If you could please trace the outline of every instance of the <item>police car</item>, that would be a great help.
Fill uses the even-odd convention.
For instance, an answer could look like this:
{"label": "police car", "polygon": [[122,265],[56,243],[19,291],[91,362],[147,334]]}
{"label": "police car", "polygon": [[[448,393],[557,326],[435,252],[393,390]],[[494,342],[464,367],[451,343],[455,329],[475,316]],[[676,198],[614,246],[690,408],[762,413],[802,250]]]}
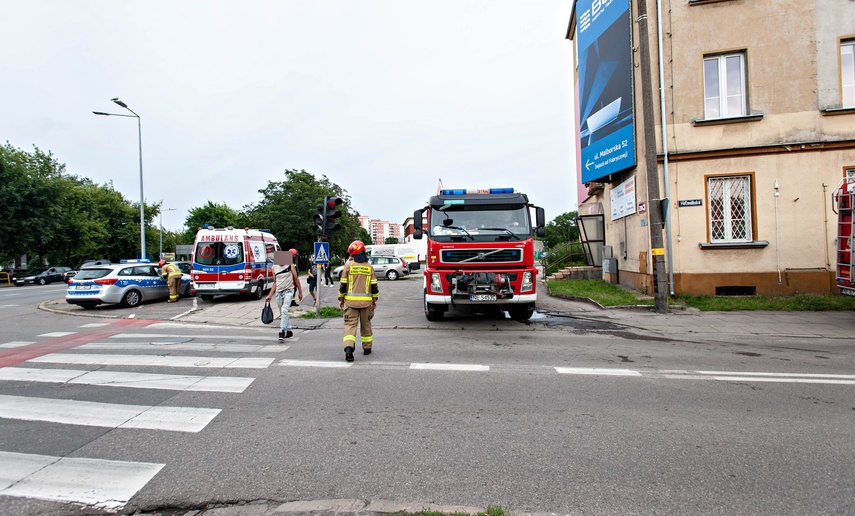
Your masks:
{"label": "police car", "polygon": [[[144,302],[169,298],[167,282],[160,276],[160,268],[148,260],[123,260],[118,264],[100,265],[83,268],[69,281],[66,296],[66,302],[90,309],[102,304],[120,304],[126,307],[135,307]],[[183,274],[179,293],[183,296],[191,295],[190,275]]]}

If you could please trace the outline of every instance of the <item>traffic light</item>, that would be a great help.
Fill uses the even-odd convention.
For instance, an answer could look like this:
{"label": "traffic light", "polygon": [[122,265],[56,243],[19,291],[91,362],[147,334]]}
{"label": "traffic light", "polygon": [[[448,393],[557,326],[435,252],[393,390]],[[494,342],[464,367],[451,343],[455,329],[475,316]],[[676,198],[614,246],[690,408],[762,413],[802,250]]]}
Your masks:
{"label": "traffic light", "polygon": [[326,210],[326,203],[322,204],[317,204],[317,213],[313,215],[313,220],[314,224],[313,229],[314,232],[319,235],[323,235],[325,230]]}
{"label": "traffic light", "polygon": [[336,198],[327,196],[325,199],[325,205],[324,218],[325,222],[324,229],[324,233],[328,236],[332,236],[334,232],[341,229],[341,225],[335,220],[342,215],[341,211],[336,209],[343,202],[341,198]]}

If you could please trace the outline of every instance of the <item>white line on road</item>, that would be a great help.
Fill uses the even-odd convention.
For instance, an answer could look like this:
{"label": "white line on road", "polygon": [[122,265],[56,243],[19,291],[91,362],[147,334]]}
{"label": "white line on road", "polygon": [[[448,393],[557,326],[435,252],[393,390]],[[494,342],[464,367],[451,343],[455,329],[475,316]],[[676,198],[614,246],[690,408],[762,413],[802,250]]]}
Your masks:
{"label": "white line on road", "polygon": [[691,372],[703,375],[728,376],[754,376],[758,377],[769,376],[779,377],[810,378],[843,379],[850,379],[855,380],[855,375],[835,374],[822,374],[800,373],[780,373],[758,372],[744,372],[722,371],[693,371]]}
{"label": "white line on road", "polygon": [[431,370],[454,371],[489,371],[491,366],[471,364],[451,364],[429,363],[412,363],[409,367],[410,369],[419,370]]}
{"label": "white line on road", "polygon": [[273,358],[262,358],[252,357],[238,358],[216,357],[182,356],[136,355],[86,354],[64,353],[55,353],[31,359],[27,362],[74,364],[102,365],[109,366],[119,365],[138,366],[153,366],[199,368],[237,368],[260,369],[269,367],[274,360]]}
{"label": "white line on road", "polygon": [[[244,334],[226,335],[221,333],[213,335],[209,334],[182,334],[142,333],[123,333],[110,336],[111,339],[126,339],[130,338],[137,339],[152,339],[187,338],[197,338],[208,339],[216,337],[225,339],[236,340],[258,340],[260,336],[249,336]],[[268,335],[276,335],[272,332],[268,332]]]}
{"label": "white line on road", "polygon": [[107,326],[111,323],[87,323],[89,324],[85,324],[78,326],[81,328],[91,328]]}
{"label": "white line on road", "polygon": [[641,372],[625,369],[592,368],[579,368],[555,367],[556,372],[563,374],[586,375],[624,376],[641,376]]}
{"label": "white line on road", "polygon": [[328,361],[318,361],[296,360],[281,360],[277,365],[292,367],[310,367],[333,368],[345,368],[350,367],[354,364],[352,362]]}
{"label": "white line on road", "polygon": [[0,348],[11,348],[20,347],[32,344],[36,343],[35,342],[29,341],[11,341],[1,344],[0,343]]}
{"label": "white line on road", "polygon": [[128,405],[68,400],[0,395],[0,417],[10,419],[32,421],[41,421],[86,426],[161,430],[185,432],[200,432],[222,409],[183,407]]}
{"label": "white line on road", "polygon": [[76,332],[49,332],[51,333],[47,333],[38,335],[40,337],[46,337],[50,338],[61,337],[75,334]]}
{"label": "white line on road", "polygon": [[190,351],[221,352],[260,353],[280,353],[287,350],[288,346],[280,344],[261,345],[257,344],[213,343],[187,343],[171,341],[152,341],[139,343],[119,342],[91,343],[80,346],[75,349],[100,350],[140,350],[163,351],[167,350]]}
{"label": "white line on road", "polygon": [[256,378],[199,376],[189,375],[174,375],[143,373],[57,369],[41,369],[18,367],[7,367],[0,369],[0,381],[27,381],[51,383],[63,383],[118,387],[186,391],[242,393]]}
{"label": "white line on road", "polygon": [[0,451],[0,496],[22,497],[78,503],[115,511],[125,506],[132,496],[148,483],[166,464],[116,461],[98,459],[59,457]]}

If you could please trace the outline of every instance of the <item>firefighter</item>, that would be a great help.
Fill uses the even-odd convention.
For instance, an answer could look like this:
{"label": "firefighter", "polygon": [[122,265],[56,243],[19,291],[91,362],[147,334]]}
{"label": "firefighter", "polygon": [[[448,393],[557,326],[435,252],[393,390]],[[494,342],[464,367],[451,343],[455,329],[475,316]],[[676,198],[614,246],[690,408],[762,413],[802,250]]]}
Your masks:
{"label": "firefighter", "polygon": [[169,297],[168,302],[177,302],[179,298],[179,294],[181,285],[182,273],[178,267],[174,264],[168,263],[164,260],[159,260],[158,265],[161,269],[161,276],[167,281],[169,292]]}
{"label": "firefighter", "polygon": [[347,249],[350,258],[345,264],[341,274],[341,279],[338,296],[340,308],[344,309],[344,334],[343,341],[346,361],[350,362],[354,360],[353,354],[355,349],[357,325],[360,327],[361,343],[364,355],[368,355],[372,352],[373,336],[371,323],[379,296],[379,292],[376,275],[373,268],[368,262],[365,245],[361,240],[354,240]]}

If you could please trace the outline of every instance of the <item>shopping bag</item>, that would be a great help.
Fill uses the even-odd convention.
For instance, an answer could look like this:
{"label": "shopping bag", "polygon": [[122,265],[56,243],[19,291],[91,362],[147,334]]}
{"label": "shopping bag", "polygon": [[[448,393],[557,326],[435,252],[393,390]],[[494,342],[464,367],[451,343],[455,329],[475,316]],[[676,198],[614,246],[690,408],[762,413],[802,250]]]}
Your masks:
{"label": "shopping bag", "polygon": [[270,324],[274,320],[274,316],[272,308],[270,305],[269,301],[266,301],[262,310],[261,316],[261,320],[263,324]]}

